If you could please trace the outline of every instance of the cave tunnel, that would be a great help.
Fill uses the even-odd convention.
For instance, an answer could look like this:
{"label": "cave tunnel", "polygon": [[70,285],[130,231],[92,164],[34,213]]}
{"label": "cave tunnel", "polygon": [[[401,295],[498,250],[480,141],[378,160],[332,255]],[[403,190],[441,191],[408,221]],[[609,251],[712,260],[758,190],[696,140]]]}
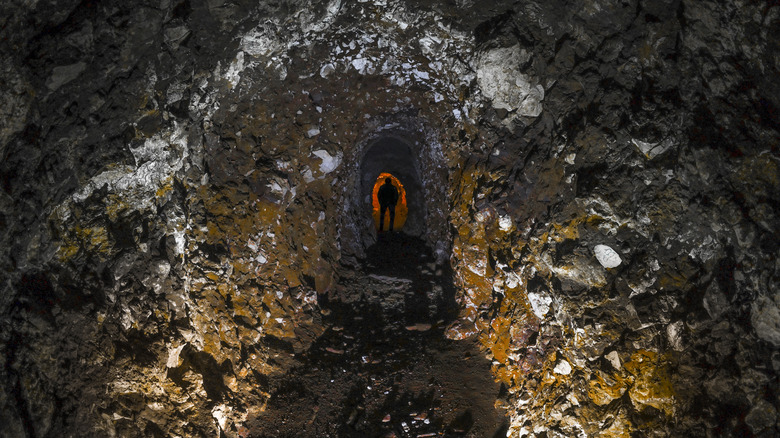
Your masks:
{"label": "cave tunnel", "polygon": [[338,235],[342,260],[364,258],[367,250],[376,244],[379,237],[377,200],[374,195],[382,181],[381,175],[389,175],[395,179],[401,195],[396,217],[397,224],[403,223],[400,228],[395,227],[396,234],[420,239],[428,249],[432,251],[437,262],[444,263],[448,260],[451,237],[447,222],[447,193],[449,171],[446,167],[434,129],[423,119],[417,116],[405,114],[388,116],[383,114],[375,120],[369,121],[363,129],[370,131],[350,149],[348,173],[349,177],[344,186],[343,209],[338,218]]}
{"label": "cave tunnel", "polygon": [[379,205],[376,195],[379,187],[384,181],[384,177],[388,176],[394,179],[393,183],[399,190],[399,200],[396,209],[396,231],[401,231],[412,236],[422,237],[425,233],[425,221],[426,207],[424,201],[423,189],[418,172],[419,167],[410,147],[403,141],[395,137],[387,136],[377,140],[370,145],[364,155],[360,168],[360,191],[364,206],[363,211],[372,217],[375,229],[378,229],[379,217]]}
{"label": "cave tunnel", "polygon": [[[0,61],[0,437],[18,438],[73,436],[274,438],[343,437],[780,437],[780,311],[778,247],[780,240],[780,92],[778,85],[780,6],[777,1],[628,0],[352,1],[274,0],[100,0],[0,1]],[[374,193],[385,174],[394,177],[406,203],[394,233],[377,233]]]}

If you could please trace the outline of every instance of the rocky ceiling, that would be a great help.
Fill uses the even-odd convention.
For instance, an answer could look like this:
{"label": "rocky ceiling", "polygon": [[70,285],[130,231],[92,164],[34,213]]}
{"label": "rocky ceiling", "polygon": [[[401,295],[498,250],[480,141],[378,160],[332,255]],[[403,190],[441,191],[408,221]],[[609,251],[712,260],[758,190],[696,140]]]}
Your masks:
{"label": "rocky ceiling", "polygon": [[279,351],[305,352],[326,328],[322,304],[376,240],[361,181],[373,146],[406,144],[419,216],[409,216],[414,230],[452,271],[458,312],[444,332],[449,339],[478,339],[503,387],[511,437],[632,436],[778,436],[780,353],[780,195],[780,81],[779,5],[774,1],[628,0],[514,1],[333,0],[329,2],[216,0],[9,0],[0,5],[0,266],[0,436],[247,436],[244,423],[260,412],[270,396],[264,388],[295,360],[279,360]]}

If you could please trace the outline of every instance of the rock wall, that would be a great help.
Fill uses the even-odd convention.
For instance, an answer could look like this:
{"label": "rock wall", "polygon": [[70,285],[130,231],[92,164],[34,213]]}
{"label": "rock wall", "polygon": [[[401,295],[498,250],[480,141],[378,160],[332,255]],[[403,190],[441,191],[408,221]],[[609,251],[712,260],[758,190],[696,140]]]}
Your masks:
{"label": "rock wall", "polygon": [[268,386],[324,331],[319,306],[375,239],[359,195],[360,165],[368,147],[379,138],[398,137],[415,149],[427,211],[423,237],[454,269],[460,315],[447,332],[452,340],[477,336],[492,359],[494,376],[506,386],[512,436],[773,436],[777,434],[780,304],[778,293],[778,104],[778,6],[771,2],[630,1],[511,2],[331,1],[326,4],[151,0],[130,6],[120,2],[39,0],[2,5],[0,100],[0,227],[3,275],[0,303],[0,428],[6,436],[247,436],[246,422],[265,406]]}

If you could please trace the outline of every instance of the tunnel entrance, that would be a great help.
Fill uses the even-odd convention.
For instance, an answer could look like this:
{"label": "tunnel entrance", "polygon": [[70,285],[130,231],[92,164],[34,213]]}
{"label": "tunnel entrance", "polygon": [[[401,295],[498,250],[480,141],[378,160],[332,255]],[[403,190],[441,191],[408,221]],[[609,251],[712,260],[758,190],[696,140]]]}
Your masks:
{"label": "tunnel entrance", "polygon": [[399,194],[399,200],[396,207],[394,231],[402,231],[406,234],[420,237],[426,232],[425,215],[426,209],[424,201],[423,189],[418,172],[418,165],[410,147],[405,142],[393,137],[383,137],[372,144],[365,153],[361,165],[361,173],[360,188],[364,206],[363,210],[365,214],[373,220],[374,230],[378,230],[379,220],[379,202],[377,198],[377,193],[385,178],[390,177]]}
{"label": "tunnel entrance", "polygon": [[[449,208],[446,191],[449,186],[449,171],[444,158],[438,134],[424,124],[423,120],[405,115],[396,115],[380,120],[371,121],[364,138],[344,154],[344,174],[346,178],[341,188],[343,209],[338,219],[338,240],[342,264],[353,266],[365,257],[367,249],[376,243],[379,237],[374,189],[381,174],[389,174],[397,180],[405,193],[406,220],[401,227],[397,223],[393,230],[401,235],[417,237],[422,240],[432,249],[437,262],[448,261],[451,238],[448,217]],[[399,213],[397,220],[402,220],[403,215]]]}
{"label": "tunnel entrance", "polygon": [[[307,350],[295,355],[299,364],[267,390],[272,395],[264,411],[246,424],[252,436],[277,438],[307,436],[360,437],[394,436],[399,438],[428,437],[506,436],[508,425],[503,411],[495,406],[501,390],[490,372],[491,362],[482,354],[477,339],[456,341],[447,339],[445,332],[458,313],[452,269],[449,263],[446,188],[448,176],[439,144],[421,126],[406,124],[403,132],[386,130],[403,124],[384,121],[373,137],[357,144],[351,157],[347,156],[348,183],[343,186],[345,202],[339,230],[342,257],[333,288],[318,296],[324,330]],[[398,192],[394,232],[377,233],[380,207],[377,193],[388,177]]]}
{"label": "tunnel entrance", "polygon": [[[400,231],[405,223],[408,214],[408,210],[406,196],[406,192],[402,183],[396,177],[389,173],[384,172],[380,174],[375,183],[372,192],[372,202],[374,225],[377,230],[380,230],[380,218],[381,214],[380,205],[378,194],[381,186],[385,184],[386,179],[390,178],[392,185],[396,188],[398,195],[398,201],[395,207],[393,227],[393,230]],[[389,212],[385,212],[384,224],[389,222]]]}

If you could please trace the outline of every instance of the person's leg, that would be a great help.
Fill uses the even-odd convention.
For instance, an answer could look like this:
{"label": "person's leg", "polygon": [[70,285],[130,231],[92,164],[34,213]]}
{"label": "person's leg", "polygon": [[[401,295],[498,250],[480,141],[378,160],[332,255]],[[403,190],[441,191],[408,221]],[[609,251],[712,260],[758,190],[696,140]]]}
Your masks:
{"label": "person's leg", "polygon": [[392,205],[390,207],[389,205],[390,216],[389,231],[393,231],[394,222],[395,214],[395,207],[396,206]]}
{"label": "person's leg", "polygon": [[380,205],[380,210],[379,227],[379,231],[381,232],[383,231],[384,221],[385,212],[388,206],[384,205]]}

